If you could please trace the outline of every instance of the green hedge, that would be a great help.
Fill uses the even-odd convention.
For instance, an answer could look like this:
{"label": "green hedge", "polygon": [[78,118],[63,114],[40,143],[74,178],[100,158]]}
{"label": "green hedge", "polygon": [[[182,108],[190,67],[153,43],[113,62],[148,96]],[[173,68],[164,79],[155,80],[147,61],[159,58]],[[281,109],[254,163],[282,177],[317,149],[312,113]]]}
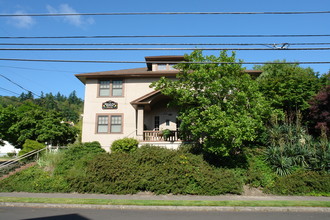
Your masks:
{"label": "green hedge", "polygon": [[75,191],[82,193],[132,194],[141,191],[149,191],[158,194],[187,194],[210,195],[216,195],[228,193],[238,194],[242,193],[243,180],[232,171],[233,170],[213,168],[203,160],[202,156],[198,156],[188,153],[180,153],[176,151],[163,148],[148,146],[143,146],[132,153],[100,154],[87,163],[86,172],[70,178],[71,188]]}
{"label": "green hedge", "polygon": [[58,176],[50,175],[50,173],[45,171],[38,166],[34,166],[20,172],[10,177],[0,181],[0,191],[5,192],[36,192],[40,193],[45,192],[69,192],[69,186],[66,180],[62,176]]}
{"label": "green hedge", "polygon": [[307,171],[303,170],[299,170],[292,174],[287,176],[279,177],[271,187],[266,187],[266,191],[270,193],[282,195],[321,195],[330,196],[330,174],[325,172]]}

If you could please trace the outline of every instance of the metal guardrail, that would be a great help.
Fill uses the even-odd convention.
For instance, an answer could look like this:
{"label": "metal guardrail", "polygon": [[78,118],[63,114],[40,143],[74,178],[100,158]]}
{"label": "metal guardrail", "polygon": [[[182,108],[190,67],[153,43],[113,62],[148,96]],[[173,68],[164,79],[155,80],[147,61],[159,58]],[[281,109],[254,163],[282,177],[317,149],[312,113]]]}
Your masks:
{"label": "metal guardrail", "polygon": [[47,147],[44,148],[39,150],[34,150],[29,152],[25,154],[15,158],[7,161],[3,163],[0,165],[0,169],[4,168],[14,163],[26,158],[34,155],[37,154],[42,151],[47,149]]}

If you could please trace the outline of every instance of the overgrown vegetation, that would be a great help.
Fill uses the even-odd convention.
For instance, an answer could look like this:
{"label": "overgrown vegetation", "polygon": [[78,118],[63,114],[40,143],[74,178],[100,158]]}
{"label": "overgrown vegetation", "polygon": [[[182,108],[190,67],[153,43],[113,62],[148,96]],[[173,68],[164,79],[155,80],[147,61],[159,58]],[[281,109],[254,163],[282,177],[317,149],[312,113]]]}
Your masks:
{"label": "overgrown vegetation", "polygon": [[266,192],[282,195],[302,195],[325,196],[330,196],[330,177],[329,173],[324,172],[310,171],[302,170],[298,170],[290,175],[280,177],[275,181],[273,185],[267,187]]}
{"label": "overgrown vegetation", "polygon": [[[257,83],[245,71],[241,64],[236,61],[235,52],[229,57],[225,51],[220,53],[219,57],[213,56],[203,56],[202,51],[196,51],[184,57],[187,62],[179,63],[176,67],[181,70],[175,81],[164,77],[152,84],[155,89],[160,90],[163,94],[172,98],[172,104],[179,108],[180,131],[182,138],[198,142],[203,146],[204,150],[222,156],[228,156],[231,152],[239,150],[241,146],[249,142],[256,141],[265,129],[265,119],[269,118],[271,115],[280,113],[270,107],[270,103],[266,101],[259,89]],[[234,64],[219,64],[224,62],[236,63]]]}
{"label": "overgrown vegetation", "polygon": [[1,191],[53,192],[110,193],[120,194],[135,193],[142,191],[149,191],[158,194],[165,194],[169,193],[178,194],[215,195],[229,193],[238,194],[242,193],[243,178],[233,170],[213,167],[203,160],[203,156],[150,146],[143,146],[132,153],[119,152],[112,154],[105,153],[98,143],[87,143],[85,144],[75,145],[60,153],[61,155],[56,157],[55,163],[39,163],[39,165],[15,175],[0,182]]}
{"label": "overgrown vegetation", "polygon": [[330,172],[330,142],[325,138],[318,140],[307,134],[306,130],[301,125],[299,120],[294,123],[275,124],[269,131],[269,137],[268,146],[266,149],[266,159],[268,162],[279,176],[283,176],[291,174],[296,168],[303,168],[307,170],[322,171]]}

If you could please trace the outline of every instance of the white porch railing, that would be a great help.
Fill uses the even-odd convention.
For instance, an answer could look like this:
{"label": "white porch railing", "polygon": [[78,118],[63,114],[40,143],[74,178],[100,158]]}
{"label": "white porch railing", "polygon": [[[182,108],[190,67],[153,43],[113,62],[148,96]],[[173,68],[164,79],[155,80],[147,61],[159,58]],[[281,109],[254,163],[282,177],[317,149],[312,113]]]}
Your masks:
{"label": "white porch railing", "polygon": [[166,138],[163,136],[161,131],[144,131],[143,134],[143,141],[157,142],[162,141],[170,141],[168,142],[182,141],[179,138],[178,131],[169,131],[171,132],[169,136]]}

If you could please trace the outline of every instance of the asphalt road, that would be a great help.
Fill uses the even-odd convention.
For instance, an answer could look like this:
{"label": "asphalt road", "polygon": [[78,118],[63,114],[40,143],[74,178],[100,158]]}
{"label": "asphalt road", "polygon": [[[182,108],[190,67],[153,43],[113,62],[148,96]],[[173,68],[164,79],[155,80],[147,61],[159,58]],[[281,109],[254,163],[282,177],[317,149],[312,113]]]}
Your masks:
{"label": "asphalt road", "polygon": [[0,207],[0,220],[21,220],[25,219],[42,220],[52,220],[56,219],[67,220],[89,220],[93,219],[102,220],[159,220],[178,220],[176,219],[185,220],[211,220],[215,219],[220,220],[277,220],[281,219],[282,220],[330,220],[330,213],[304,212],[226,212],[216,212],[210,211],[206,212],[186,211],[167,211],[145,210],[141,210],[99,209],[88,209],[56,208],[38,208],[16,207]]}

